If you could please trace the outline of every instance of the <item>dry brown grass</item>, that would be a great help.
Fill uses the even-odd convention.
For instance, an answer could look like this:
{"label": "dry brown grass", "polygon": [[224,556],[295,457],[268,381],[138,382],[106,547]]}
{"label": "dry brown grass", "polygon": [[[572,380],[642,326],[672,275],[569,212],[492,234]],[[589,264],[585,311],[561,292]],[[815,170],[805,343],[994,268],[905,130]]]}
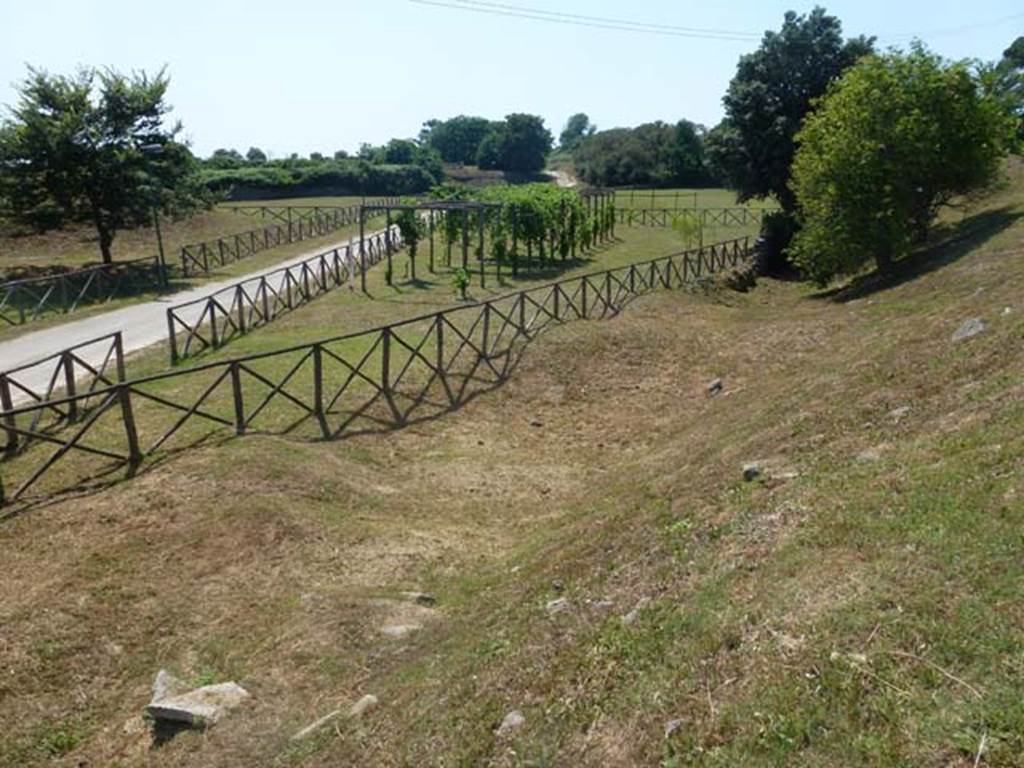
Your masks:
{"label": "dry brown grass", "polygon": [[[57,503],[0,525],[4,570],[0,599],[4,759],[10,764],[167,765],[609,765],[866,764],[970,765],[974,716],[995,734],[992,717],[963,686],[887,652],[914,648],[985,690],[994,707],[1003,701],[1019,663],[1001,639],[959,655],[934,618],[994,639],[1015,625],[1024,638],[1024,617],[1007,588],[1020,576],[1011,551],[962,552],[974,575],[999,583],[984,593],[949,559],[943,534],[910,524],[920,494],[944,510],[949,492],[936,477],[984,478],[977,526],[1015,525],[1020,507],[1022,353],[1024,264],[1018,254],[986,255],[1024,240],[1019,222],[967,255],[897,286],[843,303],[810,296],[802,285],[765,281],[750,295],[662,293],[637,301],[613,322],[566,325],[529,347],[512,381],[445,418],[388,435],[321,445],[256,436],[183,455],[102,493]],[[252,702],[205,734],[186,733],[157,748],[138,718],[154,673],[163,665],[183,675],[236,679],[253,692]],[[382,704],[358,722],[343,719],[302,745],[289,740],[302,726],[368,692]],[[953,347],[949,337],[964,318],[981,314],[990,327],[983,336]],[[528,724],[508,738],[492,730],[513,707],[525,711]],[[763,459],[777,478],[744,485],[740,465]],[[422,623],[423,629],[402,640],[384,638],[379,628],[392,623]],[[971,599],[984,599],[991,629],[959,614]],[[413,606],[401,594],[429,590],[440,598],[433,612]],[[829,697],[819,715],[805,686],[814,678]],[[571,610],[551,618],[543,605],[559,595],[570,599]],[[632,629],[618,620],[643,598],[651,599]],[[830,652],[880,654],[861,669]],[[714,376],[725,376],[726,393],[709,399],[704,388]],[[666,741],[665,722],[682,718],[681,730]],[[997,750],[991,765],[1021,765]],[[898,421],[889,411],[904,404],[913,409]],[[875,448],[879,461],[856,458]]]}

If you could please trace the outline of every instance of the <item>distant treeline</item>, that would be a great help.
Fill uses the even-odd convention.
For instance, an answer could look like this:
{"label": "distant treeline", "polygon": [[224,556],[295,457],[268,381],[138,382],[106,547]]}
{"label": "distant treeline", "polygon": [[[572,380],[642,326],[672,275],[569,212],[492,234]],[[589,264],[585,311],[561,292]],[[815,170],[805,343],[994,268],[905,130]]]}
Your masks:
{"label": "distant treeline", "polygon": [[563,135],[563,146],[569,151],[577,173],[588,184],[603,186],[705,187],[721,185],[721,173],[709,162],[705,149],[706,129],[685,119],[673,125],[659,121],[640,125],[634,128],[619,128],[595,132],[591,129],[567,142]]}

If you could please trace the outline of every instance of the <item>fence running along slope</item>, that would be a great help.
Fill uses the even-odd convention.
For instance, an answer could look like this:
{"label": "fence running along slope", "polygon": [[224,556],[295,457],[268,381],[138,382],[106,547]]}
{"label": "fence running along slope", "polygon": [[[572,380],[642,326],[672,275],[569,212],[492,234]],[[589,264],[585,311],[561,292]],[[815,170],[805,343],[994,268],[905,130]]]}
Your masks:
{"label": "fence running along slope", "polygon": [[[186,276],[208,273],[212,270],[275,247],[325,235],[343,227],[359,223],[360,204],[345,207],[329,208],[315,207],[311,209],[286,207],[287,216],[268,226],[207,241],[183,246],[180,253],[181,271]],[[375,202],[380,204],[397,203],[396,198],[387,198]],[[264,208],[275,211],[279,209]]]}
{"label": "fence running along slope", "polygon": [[684,221],[698,223],[702,226],[739,227],[762,224],[765,217],[779,209],[763,208],[731,207],[733,208],[674,209],[662,208],[640,209],[616,208],[617,223],[628,226],[671,227],[680,221]]}
{"label": "fence running along slope", "polygon": [[166,313],[171,362],[175,363],[205,350],[218,348],[235,338],[264,325],[328,292],[353,280],[361,271],[378,264],[390,248],[393,252],[403,245],[398,227],[393,227],[390,237],[383,230],[364,239],[364,257],[360,257],[358,244],[350,243],[319,254],[295,264],[283,267],[255,278],[238,282],[205,297],[168,308]]}
{"label": "fence running along slope", "polygon": [[[575,319],[594,319],[616,315],[630,299],[659,288],[674,288],[735,265],[749,254],[748,237],[600,272],[573,277],[476,304],[459,306],[388,325],[287,348],[111,384],[84,395],[70,396],[0,411],[0,427],[8,441],[40,440],[56,446],[51,455],[35,450],[0,460],[9,503],[21,499],[45,477],[49,481],[41,493],[103,480],[126,468],[130,476],[146,458],[188,449],[214,439],[256,431],[310,439],[336,439],[357,434],[385,432],[453,410],[474,395],[500,385],[507,378],[526,343],[547,328]],[[75,404],[78,417],[58,435],[33,430],[32,421],[40,410],[69,409]]]}
{"label": "fence running along slope", "polygon": [[35,321],[52,314],[72,312],[81,306],[107,302],[114,299],[147,291],[158,291],[162,289],[159,258],[153,256],[139,259],[95,266],[52,275],[14,280],[0,284],[0,324],[16,326]]}
{"label": "fence running along slope", "polygon": [[[18,404],[25,401],[38,405],[29,422],[29,432],[34,434],[21,439],[15,434],[9,433],[2,453],[8,457],[23,451],[34,442],[50,440],[52,435],[78,420],[80,413],[90,410],[91,396],[97,389],[110,386],[125,379],[124,351],[122,335],[119,331],[86,341],[36,361],[0,373],[0,411],[9,412]],[[96,347],[103,353],[103,359],[97,366],[82,358],[83,350]],[[14,419],[4,416],[3,425],[14,425]],[[63,405],[52,405],[55,399],[67,400]]]}

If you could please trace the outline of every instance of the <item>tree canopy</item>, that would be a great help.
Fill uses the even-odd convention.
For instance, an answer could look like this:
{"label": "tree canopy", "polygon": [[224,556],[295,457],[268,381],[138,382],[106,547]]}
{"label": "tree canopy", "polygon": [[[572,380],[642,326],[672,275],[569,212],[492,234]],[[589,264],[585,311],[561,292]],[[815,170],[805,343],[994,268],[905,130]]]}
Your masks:
{"label": "tree canopy", "polygon": [[792,210],[795,202],[788,184],[790,168],[795,151],[794,138],[814,100],[825,93],[828,85],[861,57],[872,51],[874,40],[860,37],[844,41],[840,20],[818,6],[807,16],[787,12],[780,32],[766,32],[759,49],[742,57],[724,99],[726,118],[709,136],[708,149],[716,166],[722,169],[742,200],[774,196],[786,210]]}
{"label": "tree canopy", "polygon": [[607,186],[645,185],[656,186],[703,186],[713,181],[704,154],[703,128],[687,120],[682,120],[674,126],[661,122],[648,123],[630,129],[621,128],[598,132],[582,141],[573,154],[575,166],[582,179],[591,184]]}
{"label": "tree canopy", "polygon": [[434,119],[425,123],[419,137],[420,144],[437,150],[443,160],[450,163],[471,164],[475,163],[480,145],[486,136],[494,130],[497,124],[485,118],[460,115],[443,121]]}
{"label": "tree canopy", "polygon": [[58,76],[30,68],[28,77],[18,87],[20,100],[0,132],[0,193],[14,219],[43,231],[63,226],[66,222],[88,222],[95,226],[104,263],[112,260],[111,246],[117,231],[150,223],[154,206],[176,215],[210,203],[211,197],[199,182],[193,157],[185,144],[176,141],[181,125],[167,125],[165,119],[170,109],[164,100],[169,80],[163,71],[152,77],[143,72],[126,76],[113,71],[80,70],[75,76]]}
{"label": "tree canopy", "polygon": [[597,129],[585,113],[576,113],[569,118],[559,138],[559,146],[561,150],[570,151],[575,150],[585,138],[594,134]]}
{"label": "tree canopy", "polygon": [[495,169],[526,174],[536,173],[544,168],[548,156],[553,146],[553,136],[545,126],[542,117],[520,113],[515,113],[507,116],[503,122],[496,125],[482,141],[477,154],[477,164],[482,168]]}
{"label": "tree canopy", "polygon": [[965,63],[949,64],[917,45],[908,54],[892,53],[864,58],[831,87],[797,136],[799,147],[793,166],[793,192],[798,202],[801,227],[791,248],[795,263],[820,284],[837,275],[851,273],[873,259],[883,271],[921,239],[939,208],[954,196],[988,183],[996,174],[1013,126],[1010,118],[998,100],[984,90]]}

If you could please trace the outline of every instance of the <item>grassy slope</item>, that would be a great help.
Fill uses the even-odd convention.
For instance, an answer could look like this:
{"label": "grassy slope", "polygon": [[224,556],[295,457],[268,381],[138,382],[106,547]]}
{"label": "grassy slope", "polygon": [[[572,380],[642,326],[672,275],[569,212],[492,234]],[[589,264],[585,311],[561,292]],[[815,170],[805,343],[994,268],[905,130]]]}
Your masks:
{"label": "grassy slope", "polygon": [[[104,492],[43,508],[0,525],[6,563],[0,603],[4,762],[181,765],[972,765],[983,741],[982,766],[1024,766],[1022,522],[1024,271],[1024,185],[1018,184],[963,223],[971,238],[936,249],[933,259],[898,282],[832,296],[766,280],[752,295],[659,293],[636,303],[613,322],[566,325],[530,347],[511,383],[443,419],[393,434],[321,445],[257,436],[184,455]],[[188,676],[238,679],[255,694],[251,703],[206,734],[183,734],[154,751],[137,715],[161,664]],[[289,739],[301,726],[367,692],[380,696],[380,706],[359,721],[343,720],[302,744]],[[949,338],[965,317],[983,316],[987,332],[955,346]],[[380,636],[379,627],[391,622],[420,622],[425,628],[400,642]],[[400,599],[406,589],[429,589],[440,599],[433,613]],[[492,729],[513,707],[524,711],[527,725],[508,737]],[[746,485],[739,467],[760,459],[776,477]],[[568,598],[569,609],[550,618],[543,607],[556,596]],[[705,382],[720,374],[727,393],[708,399]],[[619,620],[643,598],[650,599],[631,626]]]}

